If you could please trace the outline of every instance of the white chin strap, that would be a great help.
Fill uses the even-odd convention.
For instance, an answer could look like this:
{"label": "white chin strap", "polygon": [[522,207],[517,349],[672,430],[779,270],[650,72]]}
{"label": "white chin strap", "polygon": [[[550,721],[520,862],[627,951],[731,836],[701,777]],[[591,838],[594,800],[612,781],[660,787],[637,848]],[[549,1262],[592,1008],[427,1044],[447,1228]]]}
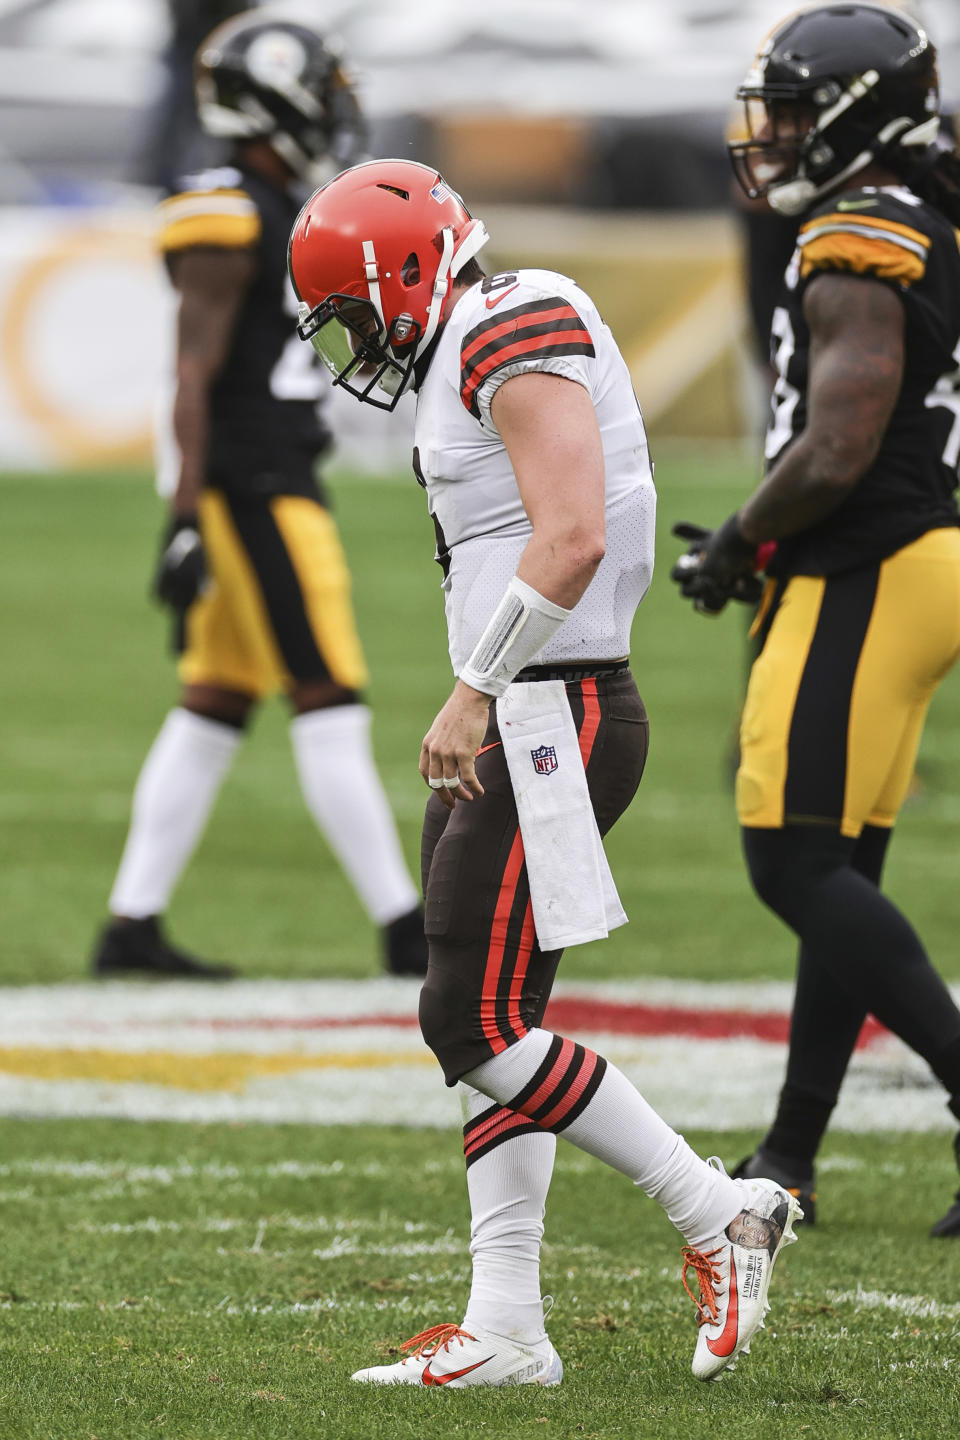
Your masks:
{"label": "white chin strap", "polygon": [[875,153],[896,137],[899,147],[925,148],[936,141],[940,124],[940,117],[935,115],[917,125],[912,125],[909,119],[901,117],[891,121],[878,133],[869,149],[862,151],[841,171],[819,186],[809,178],[801,177],[770,188],[766,198],[771,208],[780,215],[793,216],[801,214],[819,198],[830,194],[874,160]]}
{"label": "white chin strap", "polygon": [[772,211],[785,216],[797,216],[809,208],[817,199],[830,193],[867,165],[873,157],[871,151],[863,151],[842,171],[819,186],[808,178],[799,178],[773,187],[768,191],[767,199]]}
{"label": "white chin strap", "polygon": [[444,227],[441,233],[443,246],[440,262],[433,285],[430,305],[428,310],[426,327],[418,345],[418,349],[427,347],[436,333],[447,292],[451,273],[451,264],[454,254],[454,235],[451,227]]}
{"label": "white chin strap", "polygon": [[[426,349],[436,335],[448,289],[450,280],[456,276],[468,261],[476,255],[490,237],[481,221],[477,221],[470,234],[455,252],[454,232],[450,226],[442,230],[442,253],[434,282],[424,332],[416,344],[417,354]],[[369,298],[374,306],[386,333],[387,326],[382,306],[374,242],[366,239],[362,244]],[[412,383],[413,373],[412,366],[405,380],[397,371],[387,371],[377,382],[379,388],[392,397],[396,395],[403,384]]]}

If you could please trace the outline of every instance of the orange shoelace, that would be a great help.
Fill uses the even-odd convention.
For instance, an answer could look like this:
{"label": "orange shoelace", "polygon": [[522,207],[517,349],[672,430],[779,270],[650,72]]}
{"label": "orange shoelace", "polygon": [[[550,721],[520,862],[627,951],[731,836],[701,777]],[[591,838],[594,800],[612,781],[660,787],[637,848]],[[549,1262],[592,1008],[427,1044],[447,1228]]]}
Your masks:
{"label": "orange shoelace", "polygon": [[[685,1290],[698,1310],[698,1325],[718,1323],[719,1315],[715,1287],[722,1282],[722,1275],[714,1263],[712,1258],[720,1253],[719,1247],[706,1253],[689,1246],[684,1246],[682,1252],[683,1264],[682,1279]],[[694,1269],[700,1292],[699,1297],[695,1296],[687,1280],[687,1270]]]}
{"label": "orange shoelace", "polygon": [[432,1358],[441,1348],[448,1350],[453,1340],[458,1340],[462,1347],[464,1339],[475,1340],[472,1335],[453,1323],[432,1326],[403,1342],[400,1349],[412,1352],[405,1356],[404,1364],[407,1359]]}

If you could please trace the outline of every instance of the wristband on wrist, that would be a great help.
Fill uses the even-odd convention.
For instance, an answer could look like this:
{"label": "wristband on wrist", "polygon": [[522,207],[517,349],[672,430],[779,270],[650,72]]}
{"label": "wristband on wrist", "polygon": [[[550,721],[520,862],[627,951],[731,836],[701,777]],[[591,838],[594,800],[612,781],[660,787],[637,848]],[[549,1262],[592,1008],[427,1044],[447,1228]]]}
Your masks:
{"label": "wristband on wrist", "polygon": [[527,665],[552,637],[572,612],[548,600],[531,586],[514,576],[467,662],[460,672],[459,679],[481,692],[498,697],[503,694],[516,673]]}

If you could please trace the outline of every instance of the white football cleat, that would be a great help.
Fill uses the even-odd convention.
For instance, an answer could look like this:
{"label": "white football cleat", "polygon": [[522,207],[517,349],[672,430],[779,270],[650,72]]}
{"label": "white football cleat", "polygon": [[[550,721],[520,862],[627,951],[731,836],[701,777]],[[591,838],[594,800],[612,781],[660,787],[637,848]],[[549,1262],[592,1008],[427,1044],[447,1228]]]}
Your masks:
{"label": "white football cleat", "polygon": [[502,1386],[529,1384],[548,1386],[559,1385],[563,1374],[562,1363],[548,1338],[531,1344],[522,1344],[476,1327],[471,1334],[453,1323],[432,1327],[404,1342],[400,1349],[412,1352],[396,1363],[358,1370],[351,1378],[356,1381],[379,1384],[406,1384],[460,1388],[475,1385]]}
{"label": "white football cleat", "polygon": [[[701,1250],[688,1246],[683,1249],[683,1283],[697,1307],[699,1331],[691,1369],[696,1379],[712,1380],[734,1366],[737,1355],[749,1352],[750,1343],[769,1309],[767,1294],[772,1270],[781,1249],[797,1240],[792,1225],[804,1215],[796,1198],[770,1179],[739,1180],[745,1191],[745,1206],[716,1239]],[[689,1268],[694,1269],[701,1293],[695,1297],[685,1277]]]}

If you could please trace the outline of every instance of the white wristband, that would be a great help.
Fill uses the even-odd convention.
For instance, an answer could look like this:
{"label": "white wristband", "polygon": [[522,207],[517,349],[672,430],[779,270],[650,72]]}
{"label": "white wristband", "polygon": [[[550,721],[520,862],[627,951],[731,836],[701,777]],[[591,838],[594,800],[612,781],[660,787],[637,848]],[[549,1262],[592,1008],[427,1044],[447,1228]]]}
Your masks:
{"label": "white wristband", "polygon": [[572,612],[549,601],[531,586],[514,576],[459,677],[463,682],[484,693],[498,697],[504,693],[513,678],[548,642]]}

